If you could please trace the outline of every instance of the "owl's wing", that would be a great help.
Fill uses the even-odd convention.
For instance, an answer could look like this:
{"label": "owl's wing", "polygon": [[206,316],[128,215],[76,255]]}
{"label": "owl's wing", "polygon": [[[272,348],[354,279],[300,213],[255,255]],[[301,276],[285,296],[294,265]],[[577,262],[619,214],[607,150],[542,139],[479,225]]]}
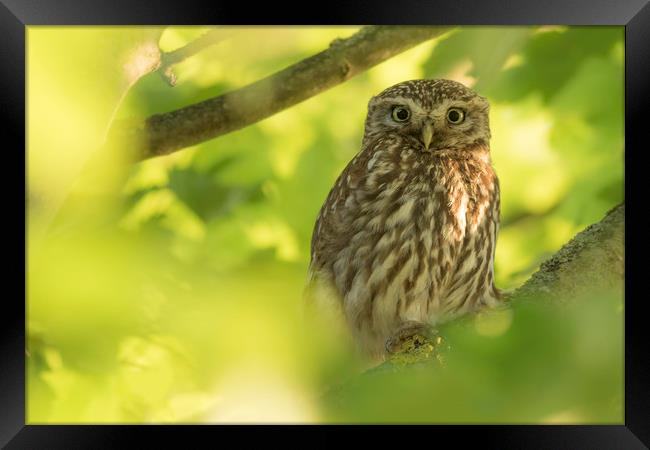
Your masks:
{"label": "owl's wing", "polygon": [[353,231],[352,225],[360,210],[356,195],[359,187],[368,172],[367,168],[371,153],[371,148],[364,147],[348,164],[338,177],[321,208],[313,229],[311,244],[311,260],[307,278],[304,298],[307,304],[328,304],[341,304],[341,294],[336,288],[333,276],[333,265],[337,255],[350,239],[350,235]]}
{"label": "owl's wing", "polygon": [[364,147],[348,164],[340,174],[322,206],[314,226],[311,243],[311,256],[310,273],[330,269],[336,255],[346,243],[352,230],[352,225],[355,219],[360,213],[359,195],[364,181],[368,174],[368,164],[372,156],[372,148]]}

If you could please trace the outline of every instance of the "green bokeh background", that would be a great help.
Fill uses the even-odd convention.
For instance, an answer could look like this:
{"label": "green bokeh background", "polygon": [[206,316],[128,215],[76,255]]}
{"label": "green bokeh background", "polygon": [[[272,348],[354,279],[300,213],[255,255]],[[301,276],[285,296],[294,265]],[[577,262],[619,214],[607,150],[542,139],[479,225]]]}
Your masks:
{"label": "green bokeh background", "polygon": [[[599,293],[562,308],[531,304],[449,325],[443,331],[449,345],[446,367],[356,375],[362,364],[330,331],[328,324],[306,324],[301,315],[300,300],[309,258],[309,244],[314,220],[335,178],[359,149],[368,99],[388,86],[412,78],[448,78],[463,82],[490,99],[493,160],[502,185],[502,224],[496,252],[496,278],[500,288],[516,288],[575,234],[623,201],[623,96],[624,32],[622,27],[461,27],[405,52],[336,87],[254,125],[176,153],[123,168],[111,160],[82,178],[85,163],[101,143],[111,119],[130,120],[182,107],[246,85],[326,48],[333,39],[353,35],[359,27],[224,27],[224,40],[174,67],[179,85],[170,88],[156,72],[130,85],[124,82],[120,57],[153,36],[165,52],[182,46],[204,33],[207,28],[28,27],[28,110],[27,423],[283,422],[623,423],[623,293]],[[104,179],[114,180],[110,194],[102,188]]]}

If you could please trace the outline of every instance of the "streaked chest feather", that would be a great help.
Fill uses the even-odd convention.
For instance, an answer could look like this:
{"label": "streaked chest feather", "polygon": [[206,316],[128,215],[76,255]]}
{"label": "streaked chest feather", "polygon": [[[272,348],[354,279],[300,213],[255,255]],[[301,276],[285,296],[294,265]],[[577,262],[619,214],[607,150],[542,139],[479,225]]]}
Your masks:
{"label": "streaked chest feather", "polygon": [[326,253],[328,264],[321,268],[330,273],[342,299],[347,320],[359,329],[367,328],[380,335],[385,335],[403,320],[435,321],[461,314],[479,303],[490,299],[493,278],[492,267],[498,222],[498,182],[488,160],[477,158],[458,158],[443,155],[424,158],[408,148],[396,153],[376,152],[370,156],[358,155],[341,177],[321,215],[319,221],[326,221],[328,233],[323,232],[321,254]]}

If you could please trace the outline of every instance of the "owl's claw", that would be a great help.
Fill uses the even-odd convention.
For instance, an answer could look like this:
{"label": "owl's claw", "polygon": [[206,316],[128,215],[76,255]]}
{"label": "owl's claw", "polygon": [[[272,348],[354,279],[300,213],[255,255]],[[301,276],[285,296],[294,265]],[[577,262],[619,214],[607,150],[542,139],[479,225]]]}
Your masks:
{"label": "owl's claw", "polygon": [[386,342],[385,347],[388,354],[405,353],[410,353],[417,352],[421,350],[426,350],[426,346],[431,351],[442,342],[442,338],[438,334],[437,330],[425,324],[417,322],[407,322],[396,331]]}

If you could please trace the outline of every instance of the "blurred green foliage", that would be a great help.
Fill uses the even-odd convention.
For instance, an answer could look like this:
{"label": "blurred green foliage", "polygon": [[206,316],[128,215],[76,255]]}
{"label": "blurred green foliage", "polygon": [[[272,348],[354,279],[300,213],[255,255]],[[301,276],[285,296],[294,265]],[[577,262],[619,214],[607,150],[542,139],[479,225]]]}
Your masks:
{"label": "blurred green foliage", "polygon": [[[223,41],[175,66],[179,84],[171,89],[156,72],[145,76],[132,86],[121,83],[120,60],[111,56],[137,49],[143,39],[160,35],[160,47],[168,52],[198,37],[206,28],[70,28],[28,27],[28,310],[28,423],[109,422],[209,422],[220,421],[341,422],[622,423],[622,357],[623,301],[620,293],[602,294],[561,309],[536,305],[517,305],[511,310],[451,324],[442,331],[450,346],[445,367],[357,376],[361,363],[325,324],[307,324],[301,315],[300,300],[309,258],[309,244],[316,215],[337,175],[359,149],[367,101],[387,86],[407,79],[443,77],[467,83],[491,101],[492,155],[502,188],[502,225],[495,257],[498,286],[509,288],[518,286],[548,257],[585,226],[601,219],[605,212],[623,200],[623,27],[462,27],[397,56],[339,86],[250,127],[173,154],[139,163],[125,170],[114,164],[101,168],[119,180],[120,192],[109,201],[78,179],[84,162],[99,144],[111,118],[127,119],[172,110],[243,86],[326,48],[331,40],[353,34],[356,27],[232,27]],[[78,219],[80,212],[92,209],[107,218],[102,224]],[[72,211],[61,207],[64,197],[82,194]]]}
{"label": "blurred green foliage", "polygon": [[[366,423],[488,423],[492,424],[579,423],[618,423],[622,422],[623,369],[620,359],[623,335],[620,328],[622,306],[614,299],[619,293],[607,293],[579,300],[562,311],[533,303],[518,305],[515,310],[505,310],[460,321],[440,328],[447,344],[442,356],[442,366],[425,365],[406,371],[376,370],[335,389],[325,397],[328,415],[336,420]],[[594,333],[594,329],[617,331]]]}

